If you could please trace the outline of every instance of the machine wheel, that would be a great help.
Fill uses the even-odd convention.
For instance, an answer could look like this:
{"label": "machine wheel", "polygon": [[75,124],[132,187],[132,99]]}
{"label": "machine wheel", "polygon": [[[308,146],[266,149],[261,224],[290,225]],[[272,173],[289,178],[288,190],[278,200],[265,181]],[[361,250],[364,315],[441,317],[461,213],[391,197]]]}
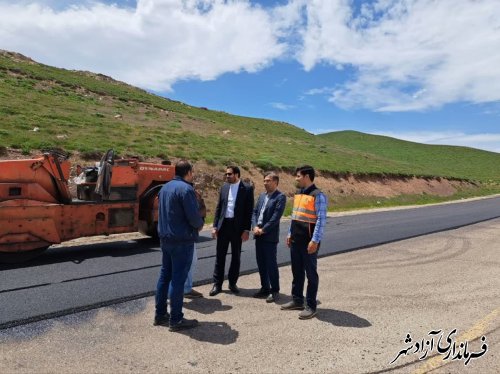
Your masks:
{"label": "machine wheel", "polygon": [[159,208],[155,207],[155,200],[156,200],[160,190],[164,186],[163,185],[157,185],[151,188],[141,197],[140,202],[140,219],[144,222],[142,227],[139,227],[139,231],[144,234],[151,237],[156,240],[160,239],[159,238],[157,229],[158,221],[154,221],[153,215],[153,211]]}
{"label": "machine wheel", "polygon": [[150,237],[155,240],[159,240],[159,238],[157,228],[157,222],[153,222],[153,224],[152,225],[148,225],[145,222],[143,226],[139,226],[139,232],[140,232],[145,235]]}
{"label": "machine wheel", "polygon": [[150,233],[151,238],[155,240],[159,240],[159,236],[157,226],[158,226],[158,222],[154,222],[153,226],[154,226]]}
{"label": "machine wheel", "polygon": [[33,250],[18,252],[0,252],[0,263],[9,263],[9,264],[25,262],[33,259],[41,255],[45,251],[47,250],[49,246],[38,248]]}

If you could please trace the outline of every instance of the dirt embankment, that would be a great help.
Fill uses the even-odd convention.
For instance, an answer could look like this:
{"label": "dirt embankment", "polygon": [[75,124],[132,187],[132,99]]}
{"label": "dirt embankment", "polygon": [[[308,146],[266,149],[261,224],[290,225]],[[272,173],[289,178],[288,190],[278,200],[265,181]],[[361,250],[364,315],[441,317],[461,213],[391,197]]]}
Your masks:
{"label": "dirt embankment", "polygon": [[[401,195],[416,195],[423,194],[443,196],[451,196],[459,190],[475,188],[474,184],[466,181],[450,180],[443,178],[389,177],[381,176],[364,176],[348,175],[340,177],[324,176],[320,174],[316,177],[315,184],[323,190],[331,200],[336,201],[346,198],[353,199],[370,197],[389,198]],[[208,215],[213,215],[218,197],[219,190],[224,182],[225,166],[210,165],[203,161],[194,163],[195,175],[195,186],[202,194],[206,202]],[[241,176],[244,181],[255,186],[256,197],[264,191],[263,180],[265,172],[255,167],[241,167]],[[288,172],[278,172],[280,178],[279,189],[291,198],[296,190],[294,176]],[[0,159],[18,159],[31,157],[36,155],[22,155],[20,151],[5,149],[0,155]],[[75,176],[76,164],[87,165],[95,164],[91,161],[85,161],[74,154],[70,159],[72,166],[71,175]],[[70,190],[76,195],[74,185]],[[153,162],[161,162],[157,160],[147,160]]]}
{"label": "dirt embankment", "polygon": [[[342,177],[334,177],[318,175],[315,180],[315,184],[325,192],[329,198],[334,201],[344,198],[368,197],[389,198],[401,195],[417,195],[424,194],[442,196],[451,196],[459,190],[475,188],[475,184],[466,181],[450,180],[442,178],[393,177],[373,176],[362,176],[350,175]],[[223,183],[225,168],[208,165],[203,162],[195,163],[195,186],[201,191],[207,204],[208,214],[213,214],[218,196],[218,192]],[[265,172],[255,168],[241,169],[243,180],[255,186],[256,197],[264,191],[263,180]],[[280,178],[279,189],[291,198],[296,191],[294,175],[286,172],[278,172]]]}

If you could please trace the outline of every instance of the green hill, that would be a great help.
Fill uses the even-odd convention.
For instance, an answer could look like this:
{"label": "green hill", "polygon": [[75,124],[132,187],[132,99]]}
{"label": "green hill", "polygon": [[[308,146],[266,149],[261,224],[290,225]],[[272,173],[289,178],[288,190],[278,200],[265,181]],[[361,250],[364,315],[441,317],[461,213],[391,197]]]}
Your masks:
{"label": "green hill", "polygon": [[137,155],[147,158],[187,158],[193,160],[205,160],[215,165],[233,162],[250,167],[293,169],[298,164],[310,163],[320,170],[334,174],[385,174],[451,177],[483,181],[500,181],[500,154],[461,147],[437,146],[424,145],[348,131],[316,136],[290,124],[268,120],[243,117],[191,106],[155,95],[99,74],[61,69],[39,64],[19,54],[0,51],[0,155],[6,152],[6,147],[21,149],[26,153],[43,148],[56,147],[71,152],[80,152],[84,158],[113,147],[120,155]]}
{"label": "green hill", "polygon": [[[425,175],[475,179],[483,181],[492,180],[498,181],[500,176],[500,154],[467,147],[436,145],[429,145],[400,140],[390,137],[366,134],[354,131],[341,131],[324,134],[318,136],[334,147],[347,148],[358,152],[368,158],[373,158],[377,157],[388,165],[395,163],[392,172],[404,174],[416,174]],[[357,170],[363,170],[362,163],[353,167]]]}

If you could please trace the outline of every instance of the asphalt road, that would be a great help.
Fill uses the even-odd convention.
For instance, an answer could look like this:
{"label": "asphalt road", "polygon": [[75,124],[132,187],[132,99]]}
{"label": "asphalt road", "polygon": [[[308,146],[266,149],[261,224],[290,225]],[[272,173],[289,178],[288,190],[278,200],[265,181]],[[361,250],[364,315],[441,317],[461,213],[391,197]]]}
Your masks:
{"label": "asphalt road", "polygon": [[[147,238],[135,241],[118,241],[110,243],[85,245],[77,247],[50,249],[40,258],[28,264],[18,265],[0,265],[0,329],[42,319],[80,311],[153,294],[158,276],[161,254],[157,243]],[[447,230],[500,217],[500,197],[487,199],[410,209],[349,215],[329,218],[320,251],[321,256],[365,248],[440,231]],[[215,241],[209,238],[209,232],[202,232],[202,240],[197,245],[199,259],[194,279],[196,285],[211,282],[215,252]],[[249,273],[256,270],[253,242],[249,241],[243,245],[241,273]],[[289,264],[289,255],[283,239],[279,249],[278,261],[282,264]],[[282,238],[286,235],[289,222],[282,222]]]}

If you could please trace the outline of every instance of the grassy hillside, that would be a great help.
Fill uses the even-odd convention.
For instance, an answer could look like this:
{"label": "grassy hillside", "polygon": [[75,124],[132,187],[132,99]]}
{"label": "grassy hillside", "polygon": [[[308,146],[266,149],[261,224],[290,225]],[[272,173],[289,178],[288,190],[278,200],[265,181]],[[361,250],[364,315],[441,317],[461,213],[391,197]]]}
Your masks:
{"label": "grassy hillside", "polygon": [[352,132],[342,132],[316,136],[294,126],[281,122],[237,116],[195,107],[153,95],[147,92],[98,74],[65,70],[39,64],[20,55],[0,51],[0,156],[3,147],[19,148],[26,152],[47,147],[57,147],[90,155],[113,147],[120,155],[139,155],[145,157],[178,158],[183,157],[193,160],[205,160],[213,164],[224,164],[231,162],[249,166],[290,169],[299,164],[309,163],[321,170],[333,173],[378,173],[451,177],[487,181],[500,181],[500,154],[458,147],[430,146]]}
{"label": "grassy hillside", "polygon": [[333,146],[346,148],[363,153],[368,157],[379,157],[385,161],[398,163],[397,169],[399,173],[420,173],[427,173],[427,175],[460,177],[467,176],[483,181],[494,180],[498,181],[500,172],[500,154],[466,147],[435,145],[428,145],[405,141],[384,136],[371,135],[353,131],[343,131],[324,134],[318,136]]}

